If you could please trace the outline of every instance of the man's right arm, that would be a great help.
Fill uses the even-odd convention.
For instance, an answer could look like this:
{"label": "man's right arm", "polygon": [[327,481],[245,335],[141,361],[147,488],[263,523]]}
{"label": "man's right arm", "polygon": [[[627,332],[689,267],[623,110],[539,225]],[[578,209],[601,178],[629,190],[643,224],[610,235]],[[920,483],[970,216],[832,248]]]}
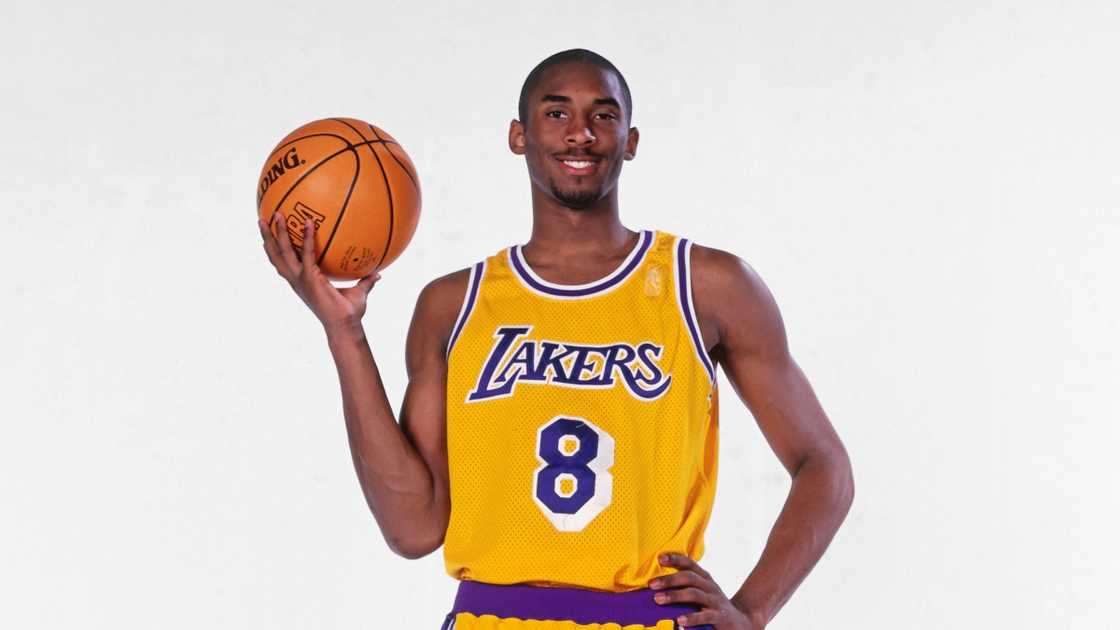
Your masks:
{"label": "man's right arm", "polygon": [[468,269],[434,280],[420,294],[406,341],[406,358],[409,380],[398,426],[361,324],[369,292],[379,277],[375,271],[351,287],[338,289],[329,282],[315,263],[314,225],[305,221],[303,245],[298,256],[280,220],[280,213],[275,213],[270,224],[258,221],[264,248],[273,266],[323,324],[340,379],[344,412],[353,461],[365,498],[388,544],[398,554],[411,558],[424,556],[442,545],[450,513],[446,436],[446,346],[466,290]]}
{"label": "man's right arm", "polygon": [[342,392],[344,413],[355,470],[367,502],[390,548],[401,556],[418,559],[441,546],[450,516],[450,505],[446,437],[446,351],[448,340],[466,289],[468,269],[435,280],[423,289],[418,299],[406,343],[406,363],[409,381],[397,425],[363,329],[350,327],[327,331],[329,345],[337,366]]}

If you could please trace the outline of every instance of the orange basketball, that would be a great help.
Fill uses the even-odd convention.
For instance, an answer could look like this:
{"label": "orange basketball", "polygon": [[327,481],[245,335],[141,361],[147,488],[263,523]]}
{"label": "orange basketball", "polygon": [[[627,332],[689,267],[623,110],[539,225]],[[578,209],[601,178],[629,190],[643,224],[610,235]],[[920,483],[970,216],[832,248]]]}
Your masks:
{"label": "orange basketball", "polygon": [[305,219],[314,220],[317,263],[325,274],[332,279],[355,279],[384,268],[397,258],[411,240],[419,218],[421,195],[415,167],[402,147],[386,132],[368,123],[353,118],[329,118],[305,124],[288,134],[268,156],[260,175],[257,196],[258,215],[268,222],[276,210],[280,211],[297,256],[301,254]]}

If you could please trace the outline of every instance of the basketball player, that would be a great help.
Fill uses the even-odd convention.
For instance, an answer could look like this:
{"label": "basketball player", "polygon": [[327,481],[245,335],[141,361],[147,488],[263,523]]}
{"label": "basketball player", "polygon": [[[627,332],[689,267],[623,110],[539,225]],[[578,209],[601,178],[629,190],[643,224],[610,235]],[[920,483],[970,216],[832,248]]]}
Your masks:
{"label": "basketball player", "polygon": [[[635,158],[640,134],[630,124],[632,105],[628,84],[609,61],[587,50],[570,50],[551,56],[532,70],[522,89],[517,120],[510,122],[509,147],[527,161],[534,224],[528,244],[507,248],[464,270],[433,280],[419,296],[405,346],[409,382],[397,424],[360,322],[376,273],[343,290],[335,289],[318,270],[310,222],[298,258],[284,229],[259,226],[270,261],[321,321],[338,368],[352,456],[365,497],[390,548],[406,558],[419,558],[443,545],[446,569],[461,585],[444,629],[674,628],[763,629],[823,554],[852,503],[853,483],[848,456],[790,352],[775,300],[755,273],[737,257],[660,231],[627,229],[619,220],[617,182],[623,162]],[[715,489],[719,366],[750,411],[792,480],[791,491],[754,570],[730,598],[698,563]]]}

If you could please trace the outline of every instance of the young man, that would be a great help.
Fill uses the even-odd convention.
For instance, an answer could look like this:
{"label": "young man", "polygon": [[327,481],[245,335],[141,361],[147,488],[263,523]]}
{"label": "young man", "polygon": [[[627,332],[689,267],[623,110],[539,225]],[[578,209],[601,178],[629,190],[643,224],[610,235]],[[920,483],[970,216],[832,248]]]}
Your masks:
{"label": "young man", "polygon": [[[391,549],[407,558],[421,557],[444,545],[445,563],[461,588],[444,628],[554,628],[613,623],[665,630],[679,626],[754,630],[768,623],[819,559],[848,511],[854,492],[848,455],[789,351],[779,311],[761,279],[737,257],[658,231],[633,232],[620,223],[616,185],[623,162],[634,158],[640,135],[630,124],[631,96],[622,74],[604,58],[587,50],[569,50],[545,59],[527,77],[509,134],[510,149],[525,158],[532,186],[533,229],[530,241],[427,284],[419,297],[405,347],[409,383],[397,425],[360,323],[376,274],[338,291],[317,269],[310,222],[298,257],[285,230],[260,226],[269,260],[322,322],[338,369],[353,460],[368,503]],[[794,481],[755,570],[729,599],[697,563],[714,494],[717,450],[716,366],[721,366]]]}

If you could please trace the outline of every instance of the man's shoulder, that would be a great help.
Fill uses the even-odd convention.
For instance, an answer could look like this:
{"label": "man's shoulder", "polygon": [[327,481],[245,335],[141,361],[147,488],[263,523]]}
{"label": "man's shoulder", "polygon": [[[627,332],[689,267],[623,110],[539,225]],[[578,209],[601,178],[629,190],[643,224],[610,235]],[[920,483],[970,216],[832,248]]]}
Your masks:
{"label": "man's shoulder", "polygon": [[417,303],[417,311],[423,310],[443,316],[437,318],[441,320],[449,318],[453,321],[463,301],[468,286],[471,268],[464,268],[438,277],[428,282],[421,291]]}
{"label": "man's shoulder", "polygon": [[710,273],[732,273],[736,268],[747,265],[744,261],[736,255],[721,249],[706,246],[693,242],[691,249],[691,264],[694,269],[701,269]]}
{"label": "man's shoulder", "polygon": [[422,358],[443,357],[449,339],[466,291],[470,268],[455,271],[433,279],[424,286],[417,299],[412,319],[407,347],[409,370],[417,369]]}
{"label": "man's shoulder", "polygon": [[[720,296],[730,291],[740,294],[756,295],[759,289],[766,289],[756,272],[744,259],[730,252],[718,248],[701,245],[688,236],[676,234],[662,230],[657,230],[663,243],[671,243],[674,266],[686,261],[689,274],[689,287],[698,309],[707,312],[724,303]],[[684,261],[686,251],[688,260]]]}
{"label": "man's shoulder", "polygon": [[687,236],[661,230],[657,230],[661,237],[672,244],[675,253],[679,251],[680,247],[687,245],[690,251],[689,264],[692,269],[692,277],[697,276],[699,271],[706,275],[716,274],[723,276],[734,274],[737,270],[744,267],[749,268],[744,260],[734,254],[717,248],[701,245],[691,238]]}
{"label": "man's shoulder", "polygon": [[721,338],[728,327],[739,324],[750,327],[775,317],[776,309],[772,294],[758,273],[741,257],[724,250],[694,244],[690,255],[692,292],[698,316],[709,323]]}
{"label": "man's shoulder", "polygon": [[742,258],[725,250],[693,243],[690,256],[691,276],[694,291],[714,291],[757,288],[762,285],[761,279],[751,266]]}

